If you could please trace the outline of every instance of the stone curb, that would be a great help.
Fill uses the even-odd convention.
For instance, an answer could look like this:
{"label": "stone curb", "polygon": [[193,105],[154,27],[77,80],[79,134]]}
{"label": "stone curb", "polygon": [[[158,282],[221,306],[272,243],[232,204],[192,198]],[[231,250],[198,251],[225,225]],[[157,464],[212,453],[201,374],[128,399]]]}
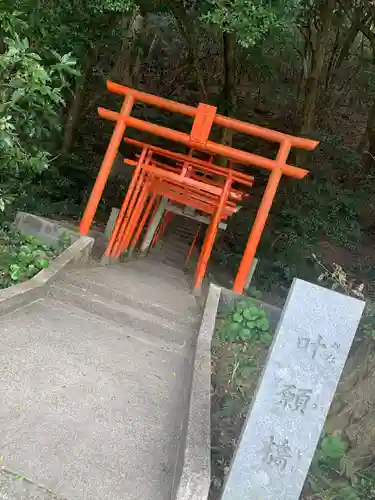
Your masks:
{"label": "stone curb", "polygon": [[211,477],[211,377],[211,345],[221,293],[221,288],[211,283],[197,341],[189,409],[185,426],[186,431],[185,446],[180,448],[184,451],[183,464],[175,500],[206,500],[209,492]]}
{"label": "stone curb", "polygon": [[26,282],[15,285],[0,291],[0,316],[9,313],[19,308],[44,296],[47,291],[47,285],[51,283],[58,277],[60,273],[68,267],[78,263],[84,263],[88,261],[94,241],[91,237],[81,236],[60,255],[52,261],[49,267],[40,271],[38,274]]}

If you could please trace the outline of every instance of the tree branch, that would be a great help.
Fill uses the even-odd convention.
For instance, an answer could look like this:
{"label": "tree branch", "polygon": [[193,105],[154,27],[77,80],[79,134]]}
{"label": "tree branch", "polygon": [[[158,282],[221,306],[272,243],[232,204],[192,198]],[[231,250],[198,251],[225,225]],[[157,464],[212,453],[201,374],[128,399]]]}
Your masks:
{"label": "tree branch", "polygon": [[369,11],[368,11],[362,19],[360,15],[361,8],[356,9],[353,13],[346,0],[338,0],[345,13],[355,27],[360,31],[367,37],[374,49],[375,47],[375,33],[371,29],[372,23],[373,25],[374,19]]}

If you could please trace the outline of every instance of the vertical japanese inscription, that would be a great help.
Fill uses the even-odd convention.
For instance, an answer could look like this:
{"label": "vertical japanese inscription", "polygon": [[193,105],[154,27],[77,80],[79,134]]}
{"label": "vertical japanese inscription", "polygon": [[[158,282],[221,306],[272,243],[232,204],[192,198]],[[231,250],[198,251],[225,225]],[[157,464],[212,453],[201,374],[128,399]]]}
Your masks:
{"label": "vertical japanese inscription", "polygon": [[281,442],[277,443],[274,437],[275,436],[271,436],[268,443],[265,444],[264,451],[264,457],[263,462],[276,468],[282,472],[284,471],[288,464],[288,460],[292,457],[292,451],[289,445],[288,439],[286,438]]}
{"label": "vertical japanese inscription", "polygon": [[282,407],[287,410],[292,410],[292,411],[301,413],[303,415],[306,410],[311,398],[313,391],[310,389],[298,388],[294,385],[290,384],[284,384],[280,392],[278,393],[279,399],[276,406]]}
{"label": "vertical japanese inscription", "polygon": [[336,360],[336,355],[339,348],[340,350],[340,345],[336,342],[330,344],[325,341],[323,337],[319,333],[317,340],[315,341],[308,337],[299,337],[298,339],[297,346],[298,348],[307,352],[310,354],[313,360],[321,360],[330,364],[334,364]]}

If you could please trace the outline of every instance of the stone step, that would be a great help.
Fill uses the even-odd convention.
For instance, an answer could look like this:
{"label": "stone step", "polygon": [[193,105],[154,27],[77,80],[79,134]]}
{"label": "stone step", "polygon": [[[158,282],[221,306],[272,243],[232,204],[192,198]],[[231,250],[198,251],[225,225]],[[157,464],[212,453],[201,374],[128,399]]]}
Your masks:
{"label": "stone step", "polygon": [[119,327],[125,325],[133,330],[132,335],[149,344],[154,344],[160,347],[160,342],[155,342],[155,338],[162,340],[162,349],[176,351],[177,345],[180,347],[186,346],[190,342],[194,342],[197,333],[191,324],[182,324],[149,312],[127,305],[118,303],[112,299],[110,300],[102,296],[77,286],[66,284],[61,286],[54,284],[49,288],[49,295],[57,300],[73,307],[77,307],[87,312],[114,323]]}
{"label": "stone step", "polygon": [[[127,262],[103,266],[98,266],[94,267],[89,270],[77,270],[74,272],[84,273],[85,276],[89,274],[98,279],[100,284],[104,278],[108,284],[109,277],[121,282],[122,288],[128,289],[134,287],[147,293],[149,291],[152,297],[155,293],[155,289],[163,286],[163,291],[168,297],[168,294],[172,295],[177,292],[184,294],[189,295],[191,290],[187,281],[180,276],[176,276],[172,274],[160,273],[154,273],[150,267],[150,273],[138,271],[135,267],[134,271],[131,260]],[[136,296],[137,290],[134,291]]]}
{"label": "stone step", "polygon": [[[191,287],[189,281],[183,271],[183,266],[177,268],[160,262],[156,263],[150,263],[149,268],[142,271],[144,264],[139,261],[137,264],[134,260],[130,260],[119,265],[117,269],[123,276],[124,286],[136,285],[146,289],[152,288],[151,295],[155,294],[155,290],[162,287],[163,291],[166,295],[178,293],[184,295],[191,295]],[[101,273],[106,271],[103,267],[100,272],[99,269],[94,270],[94,273]],[[180,254],[176,253],[171,258],[181,259]],[[108,271],[115,270],[114,266],[109,266]],[[168,272],[165,271],[168,267]]]}
{"label": "stone step", "polygon": [[170,320],[185,324],[195,323],[196,319],[196,302],[193,296],[186,290],[161,281],[156,284],[151,284],[130,276],[127,279],[126,272],[120,264],[114,266],[102,266],[95,268],[83,269],[67,273],[59,280],[60,284],[65,283],[73,285],[124,305],[128,305],[141,311],[149,312],[157,316],[162,316]]}
{"label": "stone step", "polygon": [[181,266],[184,265],[184,261],[176,260],[167,257],[163,257],[165,258],[160,261],[171,266],[175,266],[177,268],[183,267]]}
{"label": "stone step", "polygon": [[[150,253],[144,260],[146,265],[142,264],[142,268],[138,271],[137,267],[132,266],[132,270],[140,273],[145,275],[150,274],[161,279],[165,278],[164,277],[164,272],[159,271],[158,268],[161,266],[167,266],[178,273],[185,271],[184,266],[184,262],[180,262],[177,266],[172,262],[172,264],[168,264],[168,259],[164,258],[160,259],[153,259]],[[182,278],[171,274],[171,276],[176,283],[181,279],[181,286],[183,290],[192,293],[192,280],[190,275],[186,273]]]}
{"label": "stone step", "polygon": [[128,279],[139,280],[142,284],[147,283],[154,287],[158,287],[162,284],[169,285],[174,288],[178,288],[181,292],[189,294],[191,293],[191,285],[187,276],[183,275],[179,275],[179,273],[183,268],[183,266],[177,268],[172,266],[168,266],[170,269],[174,269],[177,274],[170,273],[166,274],[164,270],[160,269],[163,266],[167,266],[167,264],[160,262],[151,261],[147,258],[148,265],[140,264],[139,267],[133,265],[133,263],[123,264],[124,270]]}
{"label": "stone step", "polygon": [[[0,407],[0,421],[2,429],[1,465],[29,479],[32,483],[41,485],[69,500],[159,500],[171,498],[174,484],[181,443],[181,429],[185,418],[194,349],[185,348],[184,355],[162,349],[155,343],[145,342],[150,336],[144,336],[141,342],[130,325],[120,325],[77,307],[47,297],[2,318],[0,326],[2,338],[0,345],[1,368],[0,389],[2,400]],[[47,496],[33,493],[32,500],[52,500]],[[29,499],[26,493],[18,498]],[[17,495],[3,498],[17,499]]]}
{"label": "stone step", "polygon": [[185,238],[187,240],[192,241],[196,233],[196,231],[190,231],[181,229],[170,233],[165,233],[167,234],[163,235],[163,240],[173,240],[181,238]]}
{"label": "stone step", "polygon": [[191,245],[191,242],[186,242],[182,240],[170,240],[168,241],[162,240],[153,248],[162,248],[167,249],[171,248],[172,249],[177,248],[181,250],[182,252],[186,253],[188,252]]}
{"label": "stone step", "polygon": [[171,248],[179,248],[183,249],[187,252],[189,249],[191,245],[191,241],[185,241],[175,238],[177,239],[169,240],[161,240],[160,244],[159,245],[160,247]]}
{"label": "stone step", "polygon": [[181,217],[176,217],[172,218],[167,227],[168,229],[171,228],[194,228],[196,229],[200,223],[198,221],[191,219],[187,217],[179,216]]}
{"label": "stone step", "polygon": [[183,253],[188,253],[189,250],[191,245],[179,240],[175,240],[170,242],[165,242],[163,240],[160,244],[160,248],[161,248],[166,251],[179,251]]}
{"label": "stone step", "polygon": [[161,239],[162,242],[166,242],[173,243],[177,241],[183,241],[188,245],[190,246],[195,236],[195,232],[193,233],[183,232],[179,232],[177,233],[169,234],[164,236]]}
{"label": "stone step", "polygon": [[167,257],[177,262],[181,262],[182,268],[184,263],[188,254],[188,251],[184,251],[177,249],[164,249],[162,246],[158,251],[158,255],[162,258]]}
{"label": "stone step", "polygon": [[150,253],[149,259],[156,263],[162,263],[178,269],[182,269],[185,267],[186,255],[176,254],[178,253],[170,254],[162,251],[158,253]]}
{"label": "stone step", "polygon": [[164,235],[160,240],[160,241],[165,242],[169,242],[184,241],[189,245],[191,244],[194,238],[195,234],[195,231],[194,233],[184,232],[177,232],[179,233],[168,234]]}
{"label": "stone step", "polygon": [[138,272],[142,274],[146,273],[150,276],[164,280],[166,278],[174,280],[181,285],[183,289],[190,289],[189,284],[189,278],[183,270],[175,267],[169,266],[160,262],[156,263],[150,260],[148,256],[135,258],[122,264],[127,273],[132,272]]}

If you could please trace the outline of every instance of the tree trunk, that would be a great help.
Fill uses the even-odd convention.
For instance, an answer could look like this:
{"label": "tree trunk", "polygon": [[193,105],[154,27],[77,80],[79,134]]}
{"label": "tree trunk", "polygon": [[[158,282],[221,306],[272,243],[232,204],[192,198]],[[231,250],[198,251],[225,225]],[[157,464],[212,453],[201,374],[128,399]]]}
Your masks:
{"label": "tree trunk", "polygon": [[223,88],[224,108],[224,113],[227,115],[233,114],[236,109],[236,80],[237,82],[236,73],[236,37],[234,33],[224,33],[223,36],[224,62],[224,84]]}
{"label": "tree trunk", "polygon": [[[237,105],[236,92],[237,83],[236,64],[236,37],[234,33],[227,33],[223,32],[223,51],[224,73],[223,92],[222,90],[223,98],[223,104],[222,108],[225,115],[232,115],[235,113]],[[228,146],[232,146],[233,140],[233,130],[224,128],[221,130],[220,141],[221,143]],[[227,166],[228,162],[227,158],[222,157],[218,157],[216,163],[222,166]]]}
{"label": "tree trunk", "polygon": [[344,61],[348,58],[350,51],[357,37],[359,31],[357,27],[356,26],[352,26],[349,30],[346,38],[343,44],[340,52],[335,64],[335,69],[339,69],[342,65]]}
{"label": "tree trunk", "polygon": [[375,171],[375,100],[369,112],[367,124],[367,136],[369,144],[368,151],[365,151],[363,157],[363,167],[365,172],[368,173]]}
{"label": "tree trunk", "polygon": [[196,42],[196,35],[191,36],[191,32],[187,31],[189,34],[190,40],[189,44],[190,48],[190,56],[196,75],[198,84],[200,91],[200,97],[202,101],[207,102],[208,100],[208,94],[206,86],[204,80],[203,72],[200,61],[199,56],[199,48]]}
{"label": "tree trunk", "polygon": [[142,39],[147,29],[147,13],[143,14],[136,12],[129,21],[128,15],[124,17],[122,22],[124,30],[126,30],[126,34],[123,39],[120,51],[115,64],[111,73],[113,79],[131,86],[136,86],[139,84],[140,76],[140,71],[143,58],[143,48],[141,44]]}
{"label": "tree trunk", "polygon": [[[352,25],[348,31],[346,36],[342,44],[338,56],[336,53],[338,50],[338,44],[336,43],[327,73],[326,86],[326,90],[328,89],[331,83],[333,78],[336,71],[341,68],[343,64],[348,58],[352,47],[358,35],[359,31],[358,27]],[[339,43],[341,36],[335,41]]]}
{"label": "tree trunk", "polygon": [[74,134],[78,124],[87,84],[97,59],[98,54],[97,49],[90,49],[89,53],[86,59],[84,67],[81,76],[77,77],[75,91],[68,111],[68,115],[64,131],[63,144],[62,142],[61,155],[63,156],[69,153],[74,143]]}
{"label": "tree trunk", "polygon": [[356,150],[358,153],[363,155],[364,151],[367,146],[368,142],[367,129],[362,135],[357,147]]}
{"label": "tree trunk", "polygon": [[170,7],[172,13],[176,20],[188,46],[189,56],[192,65],[196,76],[200,94],[200,99],[206,103],[208,100],[208,94],[204,79],[202,67],[200,62],[199,53],[198,37],[195,30],[194,24],[186,17],[185,8],[181,9],[181,6],[173,0]]}
{"label": "tree trunk", "polygon": [[325,92],[327,93],[329,87],[332,80],[333,75],[335,67],[335,61],[336,63],[338,57],[337,54],[339,50],[340,46],[341,38],[341,26],[338,26],[337,29],[335,38],[335,42],[334,42],[328,64],[326,62],[325,87]]}
{"label": "tree trunk", "polygon": [[[311,38],[310,40],[305,39],[304,48],[304,55],[300,72],[298,85],[297,90],[297,95],[298,109],[302,108],[301,107],[301,102],[304,103],[304,97],[307,78],[310,73],[311,69],[311,62],[313,55],[313,46]],[[312,33],[309,31],[310,37],[312,37]]]}
{"label": "tree trunk", "polygon": [[301,131],[302,135],[308,134],[312,131],[314,124],[320,86],[324,68],[324,64],[326,60],[327,49],[330,41],[329,38],[330,30],[334,13],[334,8],[336,4],[336,0],[327,0],[327,1],[322,8],[321,15],[321,23],[319,31],[317,34],[317,43],[316,50],[314,51],[311,69],[306,81],[305,92],[305,97],[303,109],[303,117]]}

